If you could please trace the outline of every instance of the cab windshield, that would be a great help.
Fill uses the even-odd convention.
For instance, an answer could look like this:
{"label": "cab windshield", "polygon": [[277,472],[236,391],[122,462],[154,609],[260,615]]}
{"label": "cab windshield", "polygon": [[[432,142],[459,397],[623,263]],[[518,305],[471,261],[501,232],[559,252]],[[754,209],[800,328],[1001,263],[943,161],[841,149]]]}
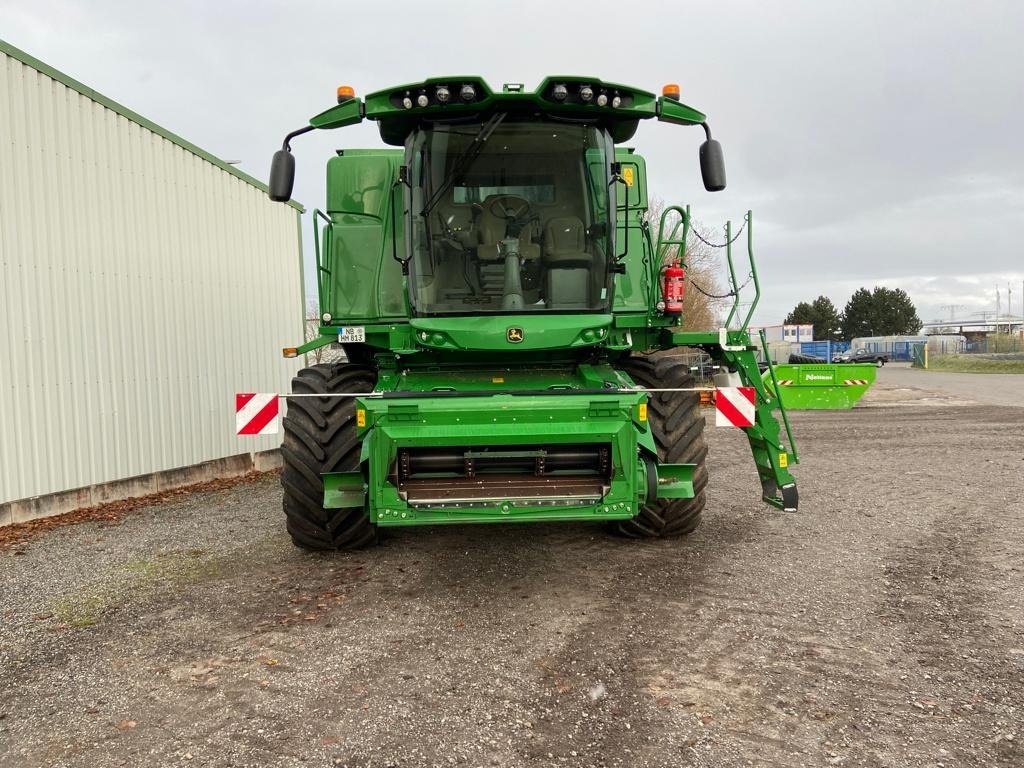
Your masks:
{"label": "cab windshield", "polygon": [[609,259],[613,251],[614,226],[609,224],[609,210],[614,210],[609,181],[611,143],[604,132],[592,126],[554,122],[521,122],[499,113],[483,123],[431,126],[416,132],[410,141],[410,293],[417,314],[454,314],[606,311],[610,301]]}

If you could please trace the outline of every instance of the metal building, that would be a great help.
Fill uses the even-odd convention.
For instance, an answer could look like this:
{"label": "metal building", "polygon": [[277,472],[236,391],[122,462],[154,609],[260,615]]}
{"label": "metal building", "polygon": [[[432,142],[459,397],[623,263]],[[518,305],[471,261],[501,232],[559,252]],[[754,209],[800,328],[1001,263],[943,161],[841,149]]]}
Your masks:
{"label": "metal building", "polygon": [[216,476],[239,473],[262,463],[259,453],[277,448],[279,437],[237,438],[234,433],[234,394],[241,391],[286,392],[298,362],[283,360],[280,349],[301,342],[303,329],[300,206],[271,203],[262,183],[0,40],[0,373],[0,525]]}

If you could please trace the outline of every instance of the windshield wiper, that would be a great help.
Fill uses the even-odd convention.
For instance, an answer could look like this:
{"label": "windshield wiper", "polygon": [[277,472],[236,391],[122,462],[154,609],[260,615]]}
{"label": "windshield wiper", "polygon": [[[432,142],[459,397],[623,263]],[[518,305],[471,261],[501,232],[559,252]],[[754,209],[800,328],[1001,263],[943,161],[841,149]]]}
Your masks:
{"label": "windshield wiper", "polygon": [[508,114],[503,112],[496,114],[483,124],[470,143],[457,157],[450,172],[445,178],[441,185],[424,205],[421,214],[425,219],[460,176],[465,172],[480,153],[492,133],[505,118]]}

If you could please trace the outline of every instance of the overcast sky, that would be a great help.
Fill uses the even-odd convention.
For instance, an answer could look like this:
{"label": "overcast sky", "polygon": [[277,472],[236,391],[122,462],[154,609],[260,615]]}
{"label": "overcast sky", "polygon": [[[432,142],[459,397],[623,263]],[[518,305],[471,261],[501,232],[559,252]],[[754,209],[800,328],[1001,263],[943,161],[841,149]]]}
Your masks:
{"label": "overcast sky", "polygon": [[[906,289],[925,321],[949,316],[951,304],[959,318],[995,308],[997,285],[1005,312],[1008,283],[1015,315],[1021,313],[1024,265],[1020,236],[1024,223],[1024,5],[1018,2],[617,2],[376,2],[123,2],[119,0],[3,0],[0,4],[0,37],[265,181],[271,155],[286,133],[333,103],[336,85],[352,84],[359,94],[432,76],[480,73],[492,86],[521,81],[534,88],[547,74],[584,74],[658,91],[664,82],[680,82],[683,101],[705,112],[726,153],[730,187],[716,195],[702,191],[696,158],[703,132],[647,121],[631,143],[648,158],[651,193],[670,202],[689,202],[707,227],[754,209],[756,253],[765,294],[755,322],[776,323],[797,303],[825,293],[841,310],[853,289],[881,285]],[[336,147],[379,146],[375,123],[295,140],[298,171],[295,197],[311,209],[323,203],[323,165]]]}

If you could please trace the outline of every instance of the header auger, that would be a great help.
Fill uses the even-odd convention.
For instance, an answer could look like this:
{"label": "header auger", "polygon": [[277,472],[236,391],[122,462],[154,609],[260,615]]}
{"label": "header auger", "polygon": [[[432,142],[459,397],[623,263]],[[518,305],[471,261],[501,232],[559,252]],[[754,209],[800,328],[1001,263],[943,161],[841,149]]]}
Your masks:
{"label": "header auger", "polygon": [[[381,527],[466,522],[605,521],[622,534],[638,537],[682,535],[698,526],[708,480],[700,401],[689,369],[672,348],[700,346],[728,370],[719,383],[756,388],[756,421],[747,431],[766,503],[795,511],[798,495],[788,467],[796,452],[783,446],[774,413],[781,405],[763,384],[745,324],[698,333],[682,330],[679,302],[690,218],[688,209],[670,207],[653,233],[647,221],[646,165],[643,157],[619,145],[633,137],[642,119],[704,128],[699,160],[706,190],[725,188],[724,157],[701,112],[678,102],[678,87],[661,95],[588,77],[550,77],[531,93],[515,83],[495,92],[478,76],[436,78],[373,93],[360,100],[349,87],[339,88],[338,103],[286,137],[271,169],[270,196],[288,201],[295,172],[289,142],[304,132],[376,121],[383,142],[399,149],[341,150],[328,162],[326,207],[315,212],[320,337],[284,353],[292,357],[340,341],[348,362],[304,368],[295,380],[284,421],[284,510],[294,542],[313,549],[350,548],[372,543]],[[754,288],[758,291],[748,213],[747,239]],[[738,293],[730,248],[730,284]],[[729,319],[738,321],[738,296]]]}

